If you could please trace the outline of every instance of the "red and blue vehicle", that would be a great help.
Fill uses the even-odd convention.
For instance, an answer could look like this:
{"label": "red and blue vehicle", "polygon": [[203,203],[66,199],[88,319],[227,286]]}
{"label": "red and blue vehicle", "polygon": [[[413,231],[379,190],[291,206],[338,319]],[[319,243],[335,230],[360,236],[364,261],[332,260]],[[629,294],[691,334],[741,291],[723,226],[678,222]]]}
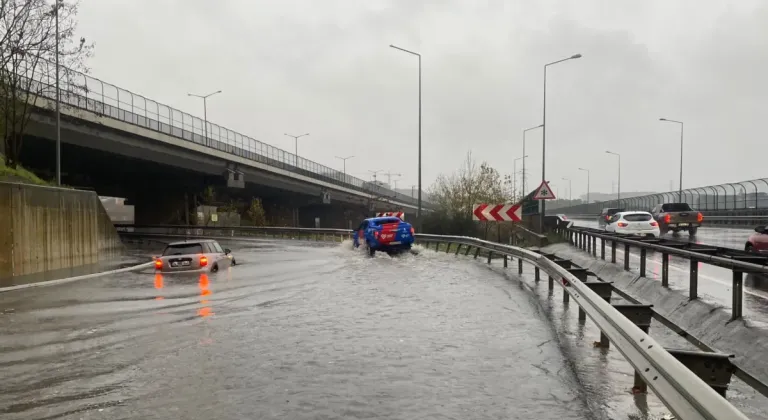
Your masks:
{"label": "red and blue vehicle", "polygon": [[414,233],[414,228],[408,223],[397,217],[388,216],[390,217],[376,217],[365,219],[356,230],[353,241],[355,249],[362,246],[366,248],[370,256],[374,255],[376,251],[386,252],[391,255],[410,250],[415,240]]}

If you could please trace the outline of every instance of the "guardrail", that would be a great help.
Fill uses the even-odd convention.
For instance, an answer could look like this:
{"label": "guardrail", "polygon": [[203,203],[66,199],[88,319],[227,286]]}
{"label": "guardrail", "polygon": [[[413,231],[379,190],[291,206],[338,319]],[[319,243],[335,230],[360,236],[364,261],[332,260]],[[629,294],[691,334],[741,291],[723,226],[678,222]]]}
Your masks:
{"label": "guardrail", "polygon": [[[525,263],[534,266],[537,282],[542,270],[549,276],[550,290],[556,282],[564,291],[564,299],[572,299],[580,306],[580,312],[592,319],[599,328],[606,344],[613,343],[635,370],[635,386],[640,392],[649,386],[672,413],[679,419],[734,420],[747,420],[747,417],[730,404],[727,400],[647,334],[642,328],[629,319],[618,309],[594,290],[592,285],[584,281],[546,255],[524,249],[469,237],[424,234],[416,233],[416,239],[428,250],[433,243],[436,251],[440,244],[446,244],[446,252],[451,252],[451,245],[456,245],[456,256],[464,246],[466,256],[474,247],[476,259],[481,251],[486,251],[489,264],[494,255],[503,257],[505,268],[513,258],[518,258],[518,269],[521,274]],[[264,235],[283,238],[342,239],[351,237],[354,231],[343,229],[326,229],[275,227],[208,227],[186,226],[142,226],[120,225],[117,230],[124,235],[146,235],[223,236],[227,237]],[[601,283],[608,286],[612,283]]]}
{"label": "guardrail", "polygon": [[[732,227],[730,226],[750,228],[755,226],[768,224],[768,215],[740,215],[736,216],[710,215],[702,211],[704,218],[703,227]],[[576,215],[565,214],[569,219],[580,220],[591,220],[595,221],[599,218],[599,214],[574,214]]]}
{"label": "guardrail", "polygon": [[687,242],[683,242],[654,238],[641,238],[636,236],[619,234],[586,227],[573,226],[558,228],[559,233],[571,244],[596,256],[597,252],[597,239],[600,239],[600,258],[606,260],[606,245],[611,244],[611,263],[617,263],[616,254],[619,244],[623,245],[624,259],[624,270],[630,270],[630,249],[635,248],[640,249],[640,277],[646,277],[646,263],[648,251],[659,252],[662,257],[662,287],[669,287],[669,257],[674,256],[689,260],[689,299],[698,299],[698,267],[700,262],[732,270],[732,319],[742,318],[743,312],[743,274],[752,274],[768,275],[768,256],[751,253],[734,249]]}

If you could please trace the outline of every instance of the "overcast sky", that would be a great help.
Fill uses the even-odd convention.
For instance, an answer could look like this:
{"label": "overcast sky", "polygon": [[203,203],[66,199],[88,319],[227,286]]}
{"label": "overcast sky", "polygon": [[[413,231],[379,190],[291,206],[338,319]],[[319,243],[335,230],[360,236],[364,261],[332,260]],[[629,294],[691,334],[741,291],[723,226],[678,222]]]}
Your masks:
{"label": "overcast sky", "polygon": [[[513,159],[522,156],[522,130],[542,123],[543,65],[581,52],[583,58],[551,66],[548,72],[547,119],[547,177],[563,193],[568,183],[561,178],[573,177],[574,197],[586,191],[586,174],[576,168],[591,168],[592,191],[610,192],[617,173],[616,158],[605,153],[606,148],[622,154],[622,190],[669,190],[671,180],[678,186],[680,126],[657,121],[661,117],[685,121],[684,188],[768,176],[765,128],[768,107],[768,1],[652,0],[641,1],[555,0],[502,1],[498,0],[82,0],[79,32],[97,45],[90,65],[93,76],[202,117],[202,102],[186,94],[224,90],[208,102],[208,120],[292,152],[294,142],[283,133],[312,133],[298,142],[300,156],[340,169],[342,162],[333,156],[357,156],[347,162],[347,172],[366,179],[368,169],[402,173],[397,187],[409,187],[417,181],[417,58],[387,47],[392,43],[423,54],[423,182],[426,189],[440,173],[450,173],[462,164],[469,150],[478,161],[486,160],[503,173],[513,173]],[[531,131],[527,142],[529,189],[541,178],[541,130]]]}

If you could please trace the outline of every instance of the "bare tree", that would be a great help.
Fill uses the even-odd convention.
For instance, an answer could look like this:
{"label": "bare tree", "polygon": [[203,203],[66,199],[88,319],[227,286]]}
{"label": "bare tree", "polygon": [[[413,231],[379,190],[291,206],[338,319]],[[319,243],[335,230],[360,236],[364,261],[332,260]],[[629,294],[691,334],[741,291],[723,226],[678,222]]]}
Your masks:
{"label": "bare tree", "polygon": [[[0,0],[0,95],[0,113],[3,135],[6,165],[14,168],[18,165],[24,136],[32,110],[40,96],[55,98],[56,76],[69,91],[79,88],[72,80],[74,71],[87,71],[83,61],[92,54],[93,45],[87,45],[84,38],[75,39],[76,22],[79,0]],[[59,72],[55,71],[58,52]]]}

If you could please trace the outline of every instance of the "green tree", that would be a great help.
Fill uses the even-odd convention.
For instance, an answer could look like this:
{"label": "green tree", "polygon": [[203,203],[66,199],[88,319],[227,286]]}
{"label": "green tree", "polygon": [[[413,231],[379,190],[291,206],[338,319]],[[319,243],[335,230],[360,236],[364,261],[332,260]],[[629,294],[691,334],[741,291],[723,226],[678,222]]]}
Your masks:
{"label": "green tree", "polygon": [[[84,38],[75,39],[76,19],[79,0],[55,0],[52,5],[49,0],[0,0],[0,117],[2,121],[4,154],[6,165],[11,168],[17,168],[23,143],[23,139],[33,106],[48,105],[41,97],[54,97],[57,73],[55,63],[58,56],[59,66],[58,78],[62,90],[72,94],[87,89],[84,81],[78,81],[77,70],[86,71],[84,60],[92,53],[92,45],[87,45]],[[58,32],[56,23],[58,19]]]}
{"label": "green tree", "polygon": [[261,200],[258,198],[252,198],[250,205],[246,212],[254,227],[255,226],[266,226],[266,215]]}

